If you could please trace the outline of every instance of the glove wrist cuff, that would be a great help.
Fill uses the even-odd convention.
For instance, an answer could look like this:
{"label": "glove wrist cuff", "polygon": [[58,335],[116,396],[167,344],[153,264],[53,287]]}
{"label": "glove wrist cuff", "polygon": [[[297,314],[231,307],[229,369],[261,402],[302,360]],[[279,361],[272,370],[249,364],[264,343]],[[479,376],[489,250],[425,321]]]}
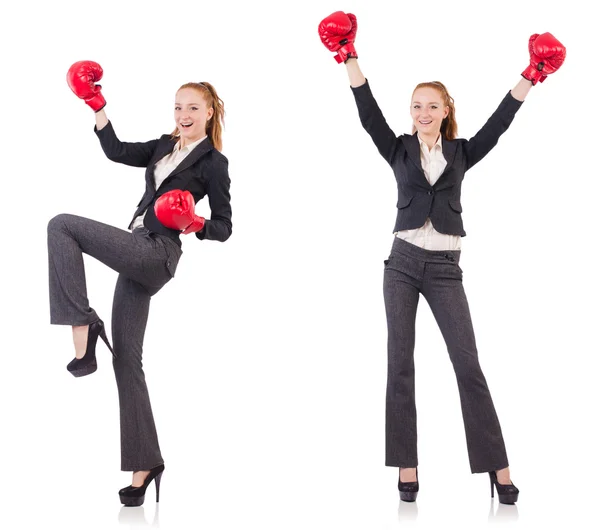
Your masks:
{"label": "glove wrist cuff", "polygon": [[96,95],[89,99],[85,100],[86,104],[92,108],[95,112],[99,112],[106,104],[106,102],[104,98],[100,92],[99,91]]}
{"label": "glove wrist cuff", "polygon": [[197,232],[203,229],[205,222],[205,218],[204,218],[200,216],[195,216],[194,220],[192,222],[188,227],[184,229],[183,234],[188,234],[193,232]]}
{"label": "glove wrist cuff", "polygon": [[338,64],[342,62],[346,63],[349,58],[358,58],[356,50],[352,42],[347,42],[338,50],[338,54],[334,57],[338,63]]}
{"label": "glove wrist cuff", "polygon": [[521,74],[524,78],[528,80],[534,85],[539,81],[543,81],[544,76],[541,72],[531,65],[529,65]]}

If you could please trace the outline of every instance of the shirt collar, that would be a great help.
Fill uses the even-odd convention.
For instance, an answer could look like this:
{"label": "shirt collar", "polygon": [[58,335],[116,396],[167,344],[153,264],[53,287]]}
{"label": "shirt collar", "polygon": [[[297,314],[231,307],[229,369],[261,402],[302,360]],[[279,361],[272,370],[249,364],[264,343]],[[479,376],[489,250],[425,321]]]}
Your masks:
{"label": "shirt collar", "polygon": [[204,137],[190,144],[189,144],[182,148],[178,147],[180,146],[180,139],[176,144],[175,149],[179,152],[188,152],[195,148],[202,141],[208,137],[204,135]]}
{"label": "shirt collar", "polygon": [[[425,149],[429,153],[429,149],[426,142],[420,138],[421,137],[417,134],[421,149]],[[441,131],[436,142],[434,145],[434,149],[436,145],[440,147],[441,150],[442,148],[442,136]]]}

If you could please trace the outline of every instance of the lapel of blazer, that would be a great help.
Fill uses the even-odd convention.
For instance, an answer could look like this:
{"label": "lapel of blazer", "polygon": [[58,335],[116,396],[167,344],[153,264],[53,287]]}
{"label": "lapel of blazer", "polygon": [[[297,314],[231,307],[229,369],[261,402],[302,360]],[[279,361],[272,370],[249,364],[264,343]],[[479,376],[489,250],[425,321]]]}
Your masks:
{"label": "lapel of blazer", "polygon": [[169,175],[165,181],[180,172],[188,168],[208,152],[213,149],[213,145],[209,137],[207,137],[197,145],[185,158]]}
{"label": "lapel of blazer", "polygon": [[[213,145],[208,137],[198,144],[174,170],[164,180],[159,188],[172,178],[173,176],[189,167],[201,157],[212,149]],[[151,161],[146,175],[152,189],[156,190],[154,179],[154,168],[157,162],[172,152],[178,140],[173,139],[169,136],[158,144],[157,148]]]}
{"label": "lapel of blazer", "polygon": [[417,135],[417,131],[412,135],[403,135],[402,140],[405,146],[406,151],[409,157],[418,169],[420,174],[422,178],[422,184],[428,188],[432,188],[428,181],[423,170],[421,162],[420,151],[420,144]]}
{"label": "lapel of blazer", "polygon": [[445,189],[453,186],[453,184],[448,182],[447,175],[449,175],[454,163],[458,146],[458,142],[454,140],[442,140],[442,151],[447,163],[442,173],[434,185],[434,189],[439,190]]}
{"label": "lapel of blazer", "polygon": [[456,154],[458,142],[451,140],[446,140],[442,139],[442,152],[447,163],[446,167],[436,182],[436,185],[440,183],[445,175],[446,175],[453,165]]}
{"label": "lapel of blazer", "polygon": [[420,147],[416,131],[413,135],[403,135],[402,140],[405,146],[407,153],[409,157],[417,167],[422,171],[422,166],[420,156]]}
{"label": "lapel of blazer", "polygon": [[156,150],[151,160],[151,165],[153,166],[161,159],[172,151],[178,139],[173,139],[169,136],[160,141],[158,145]]}

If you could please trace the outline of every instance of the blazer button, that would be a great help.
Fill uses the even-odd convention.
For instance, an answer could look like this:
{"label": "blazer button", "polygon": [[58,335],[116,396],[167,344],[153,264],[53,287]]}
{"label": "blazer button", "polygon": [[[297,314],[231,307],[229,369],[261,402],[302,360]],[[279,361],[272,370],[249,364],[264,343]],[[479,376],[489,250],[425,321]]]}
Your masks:
{"label": "blazer button", "polygon": [[169,261],[167,261],[167,265],[170,266],[171,264],[171,262]]}
{"label": "blazer button", "polygon": [[428,191],[428,194],[431,195],[433,194],[433,191],[429,190],[431,191]]}

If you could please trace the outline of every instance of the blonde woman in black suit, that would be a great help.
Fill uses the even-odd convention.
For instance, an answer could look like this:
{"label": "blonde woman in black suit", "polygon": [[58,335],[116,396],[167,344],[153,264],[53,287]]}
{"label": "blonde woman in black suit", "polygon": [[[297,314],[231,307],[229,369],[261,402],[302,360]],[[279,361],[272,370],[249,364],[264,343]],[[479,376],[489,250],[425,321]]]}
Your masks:
{"label": "blonde woman in black suit", "polygon": [[386,400],[386,465],[399,468],[399,488],[401,500],[414,501],[418,493],[416,410],[414,391],[414,367],[415,319],[420,293],[427,300],[443,335],[457,377],[471,469],[473,473],[489,472],[492,497],[496,486],[500,502],[509,504],[517,502],[519,491],[511,480],[502,432],[485,378],[480,367],[468,303],[462,284],[462,271],[459,266],[461,237],[466,235],[462,225],[460,195],[464,174],[489,152],[508,128],[531,87],[559,68],[567,55],[564,48],[550,33],[531,35],[529,46],[531,60],[515,87],[507,93],[496,110],[477,134],[469,140],[457,138],[454,102],[441,82],[419,83],[413,91],[410,111],[413,123],[413,134],[397,137],[387,123],[358,64],[354,43],[357,27],[355,15],[338,11],[323,20],[319,26],[320,39],[330,51],[336,52],[335,61],[345,63],[362,125],[394,172],[398,188],[397,216],[391,253],[385,262],[384,293],[388,330],[388,376]]}
{"label": "blonde woman in black suit", "polygon": [[[128,143],[119,140],[104,110],[105,102],[100,86],[95,84],[102,76],[101,66],[91,61],[80,61],[70,68],[67,79],[72,91],[95,111],[96,125],[95,132],[106,155],[110,160],[132,166],[145,168],[145,191],[126,231],[88,218],[69,214],[59,214],[48,222],[49,280],[51,324],[72,325],[76,356],[66,368],[76,377],[88,375],[96,370],[95,346],[99,336],[111,350],[119,395],[121,435],[121,470],[133,472],[132,484],[119,492],[122,504],[136,507],[143,503],[147,486],[155,479],[157,502],[164,462],[160,449],[142,365],[143,342],[151,297],[173,278],[182,254],[180,234],[194,234],[198,240],[227,241],[232,229],[227,157],[221,153],[222,145],[221,135],[224,110],[223,103],[210,83],[187,83],[177,91],[174,105],[175,131],[148,142]],[[103,322],[88,302],[83,257],[83,253],[91,255],[118,273],[112,311],[112,336],[114,348],[109,343]],[[193,207],[203,196],[208,196],[211,213],[210,220],[196,215]],[[178,321],[199,319],[199,315],[181,314],[175,306],[173,311]]]}

